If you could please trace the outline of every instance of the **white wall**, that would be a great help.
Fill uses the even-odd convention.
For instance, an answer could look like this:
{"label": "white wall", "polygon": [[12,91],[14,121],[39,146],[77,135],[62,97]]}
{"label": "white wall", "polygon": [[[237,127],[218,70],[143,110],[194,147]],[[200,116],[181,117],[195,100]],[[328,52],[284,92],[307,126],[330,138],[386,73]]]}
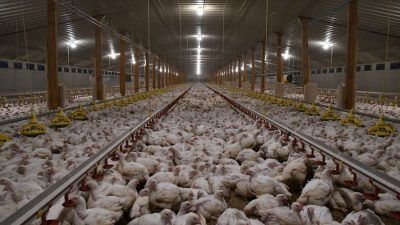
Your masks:
{"label": "white wall", "polygon": [[[0,93],[12,92],[35,91],[43,91],[47,89],[47,80],[46,76],[45,71],[29,70],[22,70],[14,69],[0,68]],[[78,88],[84,88],[92,87],[92,80],[90,74],[75,73],[65,72],[58,72],[58,80],[60,84],[62,83],[67,89]],[[104,76],[103,79],[105,86],[114,86],[119,84],[119,80],[118,76]]]}
{"label": "white wall", "polygon": [[[392,92],[400,92],[400,70],[383,70],[381,71],[363,71],[357,72],[356,79],[357,90],[361,91]],[[338,85],[345,82],[345,73],[335,73],[333,74],[319,74],[311,75],[311,81],[317,83],[319,88],[337,88]]]}

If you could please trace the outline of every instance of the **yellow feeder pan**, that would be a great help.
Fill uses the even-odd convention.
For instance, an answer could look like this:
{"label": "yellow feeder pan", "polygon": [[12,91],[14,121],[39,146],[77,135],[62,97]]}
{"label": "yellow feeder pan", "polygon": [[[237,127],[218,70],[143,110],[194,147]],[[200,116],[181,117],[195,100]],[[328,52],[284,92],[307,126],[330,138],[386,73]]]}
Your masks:
{"label": "yellow feeder pan", "polygon": [[75,111],[70,114],[70,117],[71,119],[83,121],[88,119],[86,111],[80,106],[75,110]]}
{"label": "yellow feeder pan", "polygon": [[378,120],[374,125],[369,128],[368,129],[368,133],[371,135],[382,137],[386,137],[392,135],[394,132],[394,127],[384,121],[383,115],[380,115]]}
{"label": "yellow feeder pan", "polygon": [[36,117],[35,113],[33,113],[31,118],[29,122],[27,124],[23,125],[21,129],[20,128],[20,133],[25,136],[32,137],[33,137],[46,133],[47,129],[46,128],[43,124],[39,123]]}
{"label": "yellow feeder pan", "polygon": [[316,104],[311,104],[313,105],[304,112],[308,115],[314,116],[318,116],[320,115],[320,111],[318,107],[317,108]]}
{"label": "yellow feeder pan", "polygon": [[98,111],[101,109],[100,106],[95,102],[97,101],[93,101],[90,108],[91,111]]}
{"label": "yellow feeder pan", "polygon": [[304,112],[308,109],[307,108],[304,104],[305,103],[301,102],[297,104],[295,108],[296,111]]}
{"label": "yellow feeder pan", "polygon": [[363,126],[360,119],[358,119],[355,115],[353,111],[353,110],[354,109],[350,110],[347,116],[341,119],[341,123],[342,125],[353,124],[358,127],[359,127]]}
{"label": "yellow feeder pan", "polygon": [[271,104],[278,104],[280,101],[281,100],[277,97],[272,97],[271,100]]}
{"label": "yellow feeder pan", "polygon": [[2,133],[0,133],[0,146],[1,146],[6,142],[10,141],[11,139],[11,138]]}
{"label": "yellow feeder pan", "polygon": [[321,119],[321,120],[326,121],[336,121],[340,119],[339,115],[333,110],[331,104],[328,109],[322,114]]}
{"label": "yellow feeder pan", "polygon": [[129,104],[133,104],[135,102],[133,98],[133,96],[131,96],[127,98],[128,105]]}
{"label": "yellow feeder pan", "polygon": [[60,109],[58,113],[55,116],[50,123],[50,127],[55,128],[62,128],[67,126],[71,124],[71,122],[67,115],[64,113],[62,109]]}
{"label": "yellow feeder pan", "polygon": [[6,97],[4,95],[2,99],[2,104],[5,105],[7,105],[8,101]]}
{"label": "yellow feeder pan", "polygon": [[281,99],[280,103],[278,104],[281,106],[290,106],[291,104],[289,100],[285,99]]}
{"label": "yellow feeder pan", "polygon": [[121,100],[118,100],[114,102],[114,106],[123,107],[127,105],[127,104],[124,99],[119,99]]}

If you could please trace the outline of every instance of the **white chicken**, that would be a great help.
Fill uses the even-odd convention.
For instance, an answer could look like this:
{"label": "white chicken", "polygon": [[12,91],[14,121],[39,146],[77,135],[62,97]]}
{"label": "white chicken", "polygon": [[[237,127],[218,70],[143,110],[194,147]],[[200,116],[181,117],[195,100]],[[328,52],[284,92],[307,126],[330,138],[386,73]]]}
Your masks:
{"label": "white chicken", "polygon": [[365,198],[362,193],[352,191],[352,190],[345,188],[337,188],[333,191],[332,195],[327,203],[327,204],[330,208],[342,211],[343,213],[347,213],[349,211],[358,211],[362,210]]}
{"label": "white chicken", "polygon": [[261,219],[266,225],[297,225],[302,224],[302,220],[300,215],[301,209],[302,211],[303,206],[302,204],[298,202],[293,202],[291,208],[285,207],[277,207],[267,210]]}
{"label": "white chicken", "polygon": [[243,210],[246,215],[249,216],[253,216],[262,217],[263,213],[267,210],[272,208],[279,207],[283,206],[288,203],[288,199],[289,200],[287,196],[282,194],[278,194],[276,197],[272,195],[268,194],[264,194],[258,197],[258,198],[251,201],[245,206]]}
{"label": "white chicken", "polygon": [[303,207],[302,211],[300,213],[301,218],[305,225],[324,224],[328,224],[334,221],[333,220],[330,210],[327,207],[323,206],[312,205],[308,205]]}
{"label": "white chicken", "polygon": [[149,200],[150,208],[172,209],[179,209],[179,206],[182,201],[181,191],[179,187],[173,184],[169,183],[156,183],[152,181],[148,183],[149,196]]}
{"label": "white chicken", "polygon": [[237,209],[229,208],[228,208],[220,215],[217,221],[217,225],[248,225],[250,221],[249,220],[243,212]]}
{"label": "white chicken", "polygon": [[292,195],[289,191],[287,186],[274,178],[267,176],[262,175],[258,175],[254,176],[254,174],[252,174],[249,183],[250,181],[250,189],[252,194],[256,196],[259,196],[263,194],[270,194],[274,195],[279,194],[283,194],[289,197],[293,196]]}
{"label": "white chicken", "polygon": [[15,182],[9,178],[3,177],[1,178],[0,179],[0,184],[5,186],[7,191],[11,194],[13,198],[16,203],[25,202],[31,199],[32,199],[38,195],[43,192],[43,188],[38,185],[37,183],[33,182]]}
{"label": "white chicken", "polygon": [[357,212],[352,212],[348,214],[347,215],[343,220],[341,224],[344,225],[362,225],[366,224],[370,225],[384,225],[384,224],[378,216],[372,211],[368,209]]}
{"label": "white chicken", "polygon": [[149,202],[148,189],[145,188],[140,191],[138,197],[132,206],[129,214],[130,218],[133,219],[141,216],[147,214],[151,213],[150,209],[149,208]]}
{"label": "white chicken", "polygon": [[83,197],[79,196],[75,195],[77,196],[70,196],[70,200],[74,202],[76,205],[74,211],[73,224],[78,225],[97,225],[95,224],[102,225],[114,225],[118,220],[120,216],[119,214],[102,208],[94,208],[86,209],[86,203]]}
{"label": "white chicken", "polygon": [[139,181],[147,180],[149,178],[149,174],[146,168],[146,167],[139,163],[133,162],[126,162],[125,159],[124,155],[120,153],[119,156],[119,163],[117,169],[121,174],[126,181],[127,183],[131,180],[135,179]]}
{"label": "white chicken", "polygon": [[382,194],[379,195],[380,199],[376,201],[366,200],[364,204],[364,206],[368,207],[370,209],[374,210],[377,214],[382,215],[388,216],[392,216],[393,213],[399,213],[400,211],[400,201],[398,200],[394,197],[393,198],[382,196]]}
{"label": "white chicken", "polygon": [[298,188],[296,189],[302,188],[306,179],[308,170],[307,167],[307,158],[302,157],[300,158],[294,159],[287,163],[283,169],[283,171],[275,178],[278,180],[282,182],[283,182],[291,187]]}
{"label": "white chicken", "polygon": [[213,195],[208,195],[201,198],[193,202],[194,210],[198,213],[202,215],[208,220],[215,221],[217,220],[219,215],[227,208],[227,205],[224,198],[224,194],[222,191],[218,191]]}
{"label": "white chicken", "polygon": [[130,221],[127,225],[171,225],[175,215],[174,214],[171,210],[167,209],[165,209],[160,212],[161,213],[156,213],[148,214],[144,215]]}
{"label": "white chicken", "polygon": [[330,172],[327,168],[319,174],[320,175],[314,177],[314,179],[310,180],[303,189],[301,194],[297,201],[304,204],[311,204],[323,206],[327,203],[334,189]]}
{"label": "white chicken", "polygon": [[87,184],[90,189],[89,199],[88,200],[87,204],[88,208],[102,208],[106,209],[110,211],[116,212],[120,214],[121,217],[122,215],[122,211],[124,204],[124,199],[114,196],[110,196],[104,195],[107,193],[102,192],[102,191],[99,187],[95,181],[88,181]]}

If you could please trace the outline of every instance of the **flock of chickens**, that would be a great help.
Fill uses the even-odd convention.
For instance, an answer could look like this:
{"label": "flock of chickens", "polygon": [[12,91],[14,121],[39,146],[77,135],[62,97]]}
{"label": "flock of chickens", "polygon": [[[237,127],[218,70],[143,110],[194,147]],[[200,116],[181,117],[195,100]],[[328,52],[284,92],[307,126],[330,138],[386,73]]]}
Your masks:
{"label": "flock of chickens", "polygon": [[[387,117],[390,118],[396,119],[400,119],[400,106],[382,105],[381,105],[377,103],[371,103],[357,102],[356,105],[355,111],[360,112],[376,115],[378,115],[378,116],[382,114]],[[326,105],[330,105],[335,106],[336,102],[335,98],[331,96],[323,96],[319,95],[317,98],[317,102],[320,104]],[[285,97],[298,100],[303,100],[303,95],[301,94],[296,94],[288,93],[290,94],[285,94]]]}
{"label": "flock of chickens", "polygon": [[[146,130],[145,134],[128,153],[118,153],[118,160],[111,169],[107,170],[104,179],[100,182],[92,180],[87,182],[90,192],[78,192],[70,197],[76,204],[76,208],[60,215],[64,224],[106,225],[110,224],[147,225],[190,225],[198,224],[241,225],[278,224],[286,225],[343,224],[348,225],[383,224],[379,216],[390,216],[392,212],[400,211],[400,202],[394,197],[388,194],[380,194],[381,199],[374,202],[365,199],[362,193],[363,184],[353,190],[340,186],[342,180],[345,176],[343,167],[342,173],[332,174],[332,161],[327,160],[327,166],[318,167],[300,150],[300,146],[294,146],[282,138],[279,133],[267,130],[254,124],[250,119],[234,110],[221,98],[203,86],[194,86],[170,113],[151,129]],[[341,214],[339,223],[337,213]]]}
{"label": "flock of chickens", "polygon": [[[24,116],[29,116],[32,112],[39,113],[45,112],[48,110],[47,106],[47,102],[43,102],[35,103],[29,102],[13,103],[9,102],[7,103],[3,103],[0,107],[0,121],[14,118],[18,118]],[[72,107],[82,105],[91,102],[92,99],[91,96],[83,96],[79,97],[72,98],[67,100],[66,107]],[[120,97],[120,94],[115,92],[107,92],[107,99],[112,99]],[[3,101],[5,100],[0,100]]]}
{"label": "flock of chickens", "polygon": [[[85,121],[72,121],[71,125],[67,127],[59,129],[49,129],[46,134],[33,138],[17,134],[24,121],[1,126],[0,131],[1,132],[12,138],[12,140],[3,144],[0,149],[0,221],[25,204],[39,193],[68,174],[73,169],[97,153],[100,149],[123,133],[135,126],[141,121],[147,117],[149,110],[153,111],[175,99],[182,91],[182,87],[176,90],[154,97],[150,100],[150,105],[148,100],[138,102],[134,104],[123,107],[113,107],[105,109],[101,111],[93,111],[88,114],[89,120]],[[51,115],[37,118],[40,122],[48,125],[53,117]]]}
{"label": "flock of chickens", "polygon": [[[273,119],[286,124],[294,129],[313,137],[321,140],[327,144],[355,158],[368,166],[375,168],[399,180],[400,180],[400,151],[400,133],[398,132],[391,136],[385,138],[368,135],[368,127],[372,126],[377,120],[361,116],[363,127],[358,127],[351,125],[344,126],[338,121],[322,121],[319,116],[309,116],[304,113],[296,111],[291,107],[284,107],[270,104],[266,104],[262,101],[238,94],[233,94],[231,96],[241,103],[265,114]],[[400,130],[400,124],[392,124],[396,130]],[[347,114],[337,112],[344,118]],[[321,111],[325,110],[321,108]]]}
{"label": "flock of chickens", "polygon": [[[347,169],[341,166],[336,174],[332,172],[336,168],[334,161],[327,159],[325,166],[317,166],[316,159],[307,158],[299,143],[294,145],[277,131],[271,131],[259,126],[246,116],[231,108],[227,102],[204,86],[194,85],[169,113],[150,129],[146,129],[144,136],[134,144],[130,152],[117,152],[113,161],[109,158],[108,163],[113,167],[106,170],[102,164],[97,169],[105,174],[102,180],[86,179],[87,191],[75,187],[68,198],[76,205],[72,208],[64,208],[56,218],[64,225],[108,225],[117,224],[140,225],[259,225],[263,224],[284,225],[376,225],[384,224],[382,220],[400,211],[400,201],[389,194],[381,193],[378,201],[366,200],[362,192],[370,189],[367,183],[359,181],[359,185],[352,188],[346,188],[343,181],[351,178]],[[42,167],[48,169],[60,168],[57,163],[66,162],[65,173],[77,164],[68,162],[86,158],[91,156],[82,152],[64,150],[60,153],[64,158],[55,159],[53,152],[51,159],[45,157],[40,153],[36,156],[29,154],[19,161],[9,162],[2,161],[1,165],[8,164],[8,174],[17,173],[18,168],[10,166],[27,167],[27,172],[34,167],[35,160],[40,161]],[[1,198],[0,215],[3,215],[2,207],[30,194],[36,181],[24,185],[23,181],[13,182],[19,176],[5,178],[4,172],[0,177]],[[129,113],[117,115],[104,111],[102,116],[112,115],[114,129],[120,129],[117,121],[129,116]],[[15,152],[10,144],[2,148],[8,153]],[[258,103],[243,97],[242,101],[254,104]],[[93,133],[100,132],[99,127],[92,127]],[[57,172],[53,170],[50,177],[54,177]],[[18,156],[24,155],[17,151]],[[95,118],[93,123],[99,122]],[[293,124],[293,120],[287,122]]]}

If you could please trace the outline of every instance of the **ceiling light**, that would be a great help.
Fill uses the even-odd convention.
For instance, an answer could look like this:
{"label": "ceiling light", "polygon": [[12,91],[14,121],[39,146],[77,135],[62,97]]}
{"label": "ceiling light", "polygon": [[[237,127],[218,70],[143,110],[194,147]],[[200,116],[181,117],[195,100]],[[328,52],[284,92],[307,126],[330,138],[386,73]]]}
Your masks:
{"label": "ceiling light", "polygon": [[109,56],[111,59],[115,59],[116,58],[116,54],[113,49],[112,51],[111,49],[111,54],[110,52]]}
{"label": "ceiling light", "polygon": [[76,40],[72,40],[69,42],[67,42],[67,44],[70,48],[75,49],[77,46],[78,42]]}
{"label": "ceiling light", "polygon": [[204,7],[203,6],[199,6],[197,10],[197,14],[198,16],[202,16],[204,13]]}
{"label": "ceiling light", "polygon": [[136,60],[135,59],[134,54],[131,54],[131,62],[134,66],[136,64]]}
{"label": "ceiling light", "polygon": [[333,43],[328,40],[324,41],[326,42],[322,42],[322,46],[324,50],[327,50],[333,47]]}
{"label": "ceiling light", "polygon": [[202,34],[200,32],[197,36],[197,40],[200,42],[202,39]]}
{"label": "ceiling light", "polygon": [[244,71],[244,62],[241,67],[241,71]]}
{"label": "ceiling light", "polygon": [[239,72],[239,67],[237,66],[235,70],[236,73]]}
{"label": "ceiling light", "polygon": [[284,60],[288,60],[291,56],[289,53],[289,50],[286,50],[284,54],[282,56]]}

